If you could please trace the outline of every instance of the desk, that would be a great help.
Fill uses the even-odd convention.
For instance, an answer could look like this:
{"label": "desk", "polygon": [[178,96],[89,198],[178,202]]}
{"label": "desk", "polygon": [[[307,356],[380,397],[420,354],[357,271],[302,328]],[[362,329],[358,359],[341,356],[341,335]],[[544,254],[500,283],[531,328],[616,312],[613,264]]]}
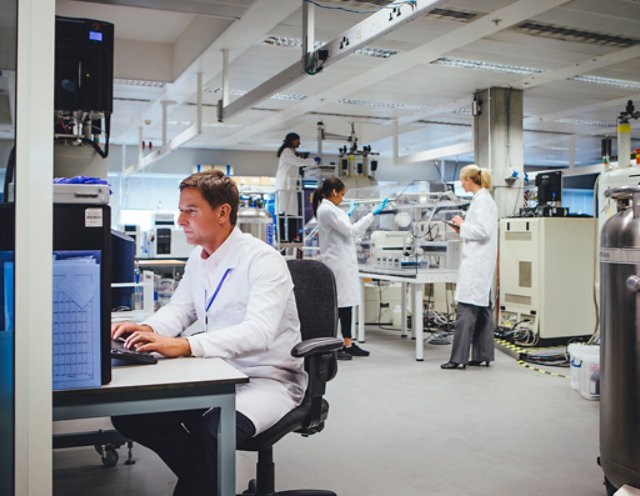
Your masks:
{"label": "desk", "polygon": [[[457,270],[438,270],[416,272],[409,276],[405,276],[359,271],[360,279],[368,278],[402,283],[401,294],[401,321],[402,337],[407,336],[407,322],[406,288],[408,283],[412,291],[412,325],[416,343],[416,361],[424,361],[424,339],[423,335],[424,325],[422,316],[423,312],[423,302],[424,284],[456,282],[457,278]],[[361,300],[358,311],[358,342],[365,342],[364,313],[364,291],[361,291]]]}
{"label": "desk", "polygon": [[175,359],[160,359],[156,365],[139,365],[116,367],[112,368],[112,380],[109,384],[94,388],[53,391],[53,420],[64,420],[121,415],[220,407],[220,419],[218,429],[218,471],[220,475],[218,483],[218,496],[229,496],[235,494],[235,385],[249,381],[247,376],[219,358],[179,358]]}

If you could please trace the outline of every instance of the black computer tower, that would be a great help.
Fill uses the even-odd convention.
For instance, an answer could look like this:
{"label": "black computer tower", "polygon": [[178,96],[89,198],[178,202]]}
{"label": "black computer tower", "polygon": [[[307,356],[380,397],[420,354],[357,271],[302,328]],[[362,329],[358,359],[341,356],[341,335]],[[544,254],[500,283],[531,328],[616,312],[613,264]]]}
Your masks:
{"label": "black computer tower", "polygon": [[100,293],[101,303],[101,383],[105,384],[111,381],[110,337],[111,317],[111,279],[112,267],[110,206],[106,205],[90,204],[63,204],[55,203],[54,208],[53,239],[53,251],[101,251],[100,279],[101,289]]}

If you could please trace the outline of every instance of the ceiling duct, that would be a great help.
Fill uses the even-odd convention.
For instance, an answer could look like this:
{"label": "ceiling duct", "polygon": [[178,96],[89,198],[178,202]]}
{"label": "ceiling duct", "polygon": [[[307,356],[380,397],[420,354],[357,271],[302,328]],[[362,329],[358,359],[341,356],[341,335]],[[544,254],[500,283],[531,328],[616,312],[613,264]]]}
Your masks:
{"label": "ceiling duct", "polygon": [[632,38],[589,31],[567,27],[558,26],[551,24],[545,24],[537,22],[525,21],[512,29],[531,35],[544,37],[566,41],[587,43],[592,44],[624,48],[634,46],[640,43],[640,39]]}

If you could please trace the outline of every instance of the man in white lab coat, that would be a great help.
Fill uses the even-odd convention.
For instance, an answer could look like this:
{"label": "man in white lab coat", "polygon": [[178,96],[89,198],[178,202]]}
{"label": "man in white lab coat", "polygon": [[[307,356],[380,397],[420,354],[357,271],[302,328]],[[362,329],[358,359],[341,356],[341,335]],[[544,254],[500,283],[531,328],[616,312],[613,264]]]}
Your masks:
{"label": "man in white lab coat", "polygon": [[[179,222],[189,243],[197,246],[190,255],[184,274],[170,302],[142,324],[123,323],[112,326],[112,337],[126,336],[125,346],[144,351],[156,351],[168,357],[186,356],[221,357],[249,376],[251,381],[236,388],[237,439],[239,443],[269,428],[303,400],[307,379],[302,359],[293,358],[289,352],[301,338],[292,281],[285,261],[273,248],[235,227],[239,198],[235,183],[219,171],[210,171],[192,175],[180,183]],[[156,451],[179,478],[173,494],[185,495],[214,494],[217,486],[216,437],[218,410],[113,417],[114,426],[123,435]],[[195,321],[199,322],[204,332],[187,337],[179,337],[180,333]]]}
{"label": "man in white lab coat", "polygon": [[[462,242],[462,255],[457,279],[455,299],[458,303],[452,350],[450,360],[440,367],[444,369],[464,368],[468,365],[478,366],[484,364],[488,366],[494,358],[494,349],[493,342],[495,327],[492,298],[491,294],[494,282],[497,256],[498,211],[490,192],[491,188],[491,177],[489,171],[472,164],[461,168],[460,178],[463,189],[474,194],[466,219],[456,215],[452,220],[455,229],[459,231]],[[468,361],[470,345],[473,349],[472,360]]]}

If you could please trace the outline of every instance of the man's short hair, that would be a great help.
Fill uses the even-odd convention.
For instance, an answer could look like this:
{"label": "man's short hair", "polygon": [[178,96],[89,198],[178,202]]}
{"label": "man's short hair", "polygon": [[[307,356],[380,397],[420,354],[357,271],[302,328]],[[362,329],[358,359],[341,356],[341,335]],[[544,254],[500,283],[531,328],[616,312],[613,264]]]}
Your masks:
{"label": "man's short hair", "polygon": [[232,226],[236,224],[239,201],[239,195],[237,187],[234,181],[222,172],[217,170],[211,170],[193,174],[182,181],[179,186],[180,192],[186,188],[193,188],[197,189],[212,208],[214,209],[225,203],[229,204],[231,208],[229,219]]}

